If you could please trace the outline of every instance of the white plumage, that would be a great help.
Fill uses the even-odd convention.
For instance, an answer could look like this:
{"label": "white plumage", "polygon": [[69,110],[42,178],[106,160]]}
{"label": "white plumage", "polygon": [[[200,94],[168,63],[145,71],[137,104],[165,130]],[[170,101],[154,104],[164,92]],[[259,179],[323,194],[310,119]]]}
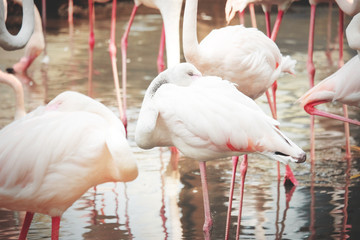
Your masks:
{"label": "white plumage", "polygon": [[305,160],[305,153],[287,138],[276,128],[277,122],[263,113],[254,101],[237,90],[234,84],[217,77],[202,77],[200,72],[189,63],[179,65],[160,74],[151,84],[146,93],[137,124],[135,138],[138,145],[146,149],[158,146],[175,146],[186,156],[202,161],[254,152],[262,153],[273,157],[281,161],[297,161],[301,162]]}
{"label": "white plumage", "polygon": [[23,117],[9,124],[0,131],[0,207],[18,211],[26,211],[30,213],[40,213],[49,215],[53,217],[58,217],[91,187],[109,181],[130,181],[136,178],[138,174],[137,166],[132,152],[126,140],[124,127],[121,121],[106,107],[100,103],[82,94],[69,91],[56,96],[46,107],[40,107]]}

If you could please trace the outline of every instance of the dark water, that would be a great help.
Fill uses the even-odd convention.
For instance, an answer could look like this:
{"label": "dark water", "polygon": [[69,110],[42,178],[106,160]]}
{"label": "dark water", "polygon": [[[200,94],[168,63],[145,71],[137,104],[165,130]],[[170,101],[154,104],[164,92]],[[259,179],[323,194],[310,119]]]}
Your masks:
{"label": "dark water", "polygon": [[[128,97],[129,141],[137,157],[140,174],[135,181],[128,183],[107,183],[91,189],[68,209],[62,217],[60,239],[203,239],[202,227],[204,219],[200,176],[197,162],[182,157],[177,171],[172,169],[169,150],[157,148],[146,151],[139,149],[134,142],[134,129],[144,93],[149,83],[157,74],[156,62],[162,21],[157,11],[141,7],[136,17],[130,34],[128,52]],[[347,162],[342,148],[345,143],[342,122],[316,117],[316,157],[313,166],[309,160],[304,164],[291,166],[299,183],[298,187],[288,190],[277,180],[276,163],[258,155],[250,155],[245,187],[244,206],[241,225],[241,239],[360,239],[360,197],[359,168],[360,160],[359,153],[353,152],[353,158]],[[55,19],[49,16],[47,28],[47,51],[51,61],[47,64],[42,64],[42,54],[29,69],[27,78],[21,77],[24,83],[26,107],[28,111],[49,101],[59,93],[69,89],[88,94],[106,105],[118,115],[108,50],[111,5],[96,5],[94,64],[92,82],[88,83],[88,18],[76,18],[72,34],[66,19]],[[309,135],[310,117],[294,102],[309,88],[306,68],[309,14],[308,6],[294,5],[286,14],[277,41],[282,53],[297,60],[296,76],[285,76],[278,80],[278,114],[282,131],[307,152],[310,146]],[[222,239],[224,235],[228,196],[232,166],[230,161],[216,161],[207,163],[211,210],[214,221],[212,239]],[[332,9],[330,48],[331,63],[326,55],[328,7],[320,5],[317,12],[314,59],[316,68],[316,81],[321,80],[336,70],[337,54],[337,8]],[[200,1],[198,30],[200,40],[214,28],[225,26],[224,13],[224,1],[204,1]],[[23,213],[0,210],[0,239],[17,239],[21,226]],[[14,110],[14,92],[7,86],[1,85],[0,125],[4,126],[12,121]],[[45,239],[50,237],[51,218],[36,214],[27,239]],[[118,4],[117,25],[118,69],[121,65],[120,39],[125,29],[132,6],[132,2]],[[24,51],[8,52],[1,50],[0,66],[2,70],[16,62],[22,55]],[[239,198],[239,188],[237,183],[232,213],[231,240],[235,237]],[[351,143],[359,146],[359,127],[351,126]],[[258,27],[264,31],[263,13],[257,8]],[[341,112],[341,106],[330,104],[321,107],[334,112]],[[345,40],[345,62],[356,53],[348,48]],[[256,100],[264,110],[269,113],[266,98]],[[353,118],[359,113],[357,108],[350,108],[350,114]],[[285,169],[281,165],[281,176]],[[345,26],[350,21],[346,17]],[[232,24],[238,24],[237,20],[233,20]]]}

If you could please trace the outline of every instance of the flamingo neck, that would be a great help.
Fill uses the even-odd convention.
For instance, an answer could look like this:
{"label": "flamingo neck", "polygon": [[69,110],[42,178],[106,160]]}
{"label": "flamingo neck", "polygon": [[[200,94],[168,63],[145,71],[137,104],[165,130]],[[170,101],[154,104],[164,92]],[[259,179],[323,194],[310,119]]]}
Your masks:
{"label": "flamingo neck", "polygon": [[16,98],[16,107],[14,119],[18,119],[26,115],[26,113],[24,105],[24,95],[23,88],[21,83],[14,75],[10,74],[0,71],[0,82],[4,83],[12,87],[14,90]]}
{"label": "flamingo neck", "polygon": [[0,45],[3,49],[8,50],[14,50],[22,48],[25,46],[32,34],[34,29],[34,4],[33,0],[23,1],[23,14],[22,25],[20,30],[18,34],[14,36],[8,32],[5,23],[5,14],[4,5],[2,1],[0,1]]}
{"label": "flamingo neck", "polygon": [[183,48],[184,54],[186,61],[193,63],[195,59],[199,56],[199,44],[197,36],[197,16],[198,0],[186,0],[185,5],[183,24]]}
{"label": "flamingo neck", "polygon": [[168,4],[164,5],[163,9],[160,9],[164,25],[165,31],[165,42],[166,46],[167,64],[167,68],[170,68],[181,62],[180,61],[180,39],[179,28],[182,3],[182,0],[175,1],[167,1]]}

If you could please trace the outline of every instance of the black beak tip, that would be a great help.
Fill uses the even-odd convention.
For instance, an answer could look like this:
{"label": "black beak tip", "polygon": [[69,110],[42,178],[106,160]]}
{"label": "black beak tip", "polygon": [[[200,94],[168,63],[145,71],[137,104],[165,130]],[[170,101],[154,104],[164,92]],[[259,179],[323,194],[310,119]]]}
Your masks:
{"label": "black beak tip", "polygon": [[302,163],[306,161],[306,153],[304,152],[296,159],[298,160],[297,163]]}

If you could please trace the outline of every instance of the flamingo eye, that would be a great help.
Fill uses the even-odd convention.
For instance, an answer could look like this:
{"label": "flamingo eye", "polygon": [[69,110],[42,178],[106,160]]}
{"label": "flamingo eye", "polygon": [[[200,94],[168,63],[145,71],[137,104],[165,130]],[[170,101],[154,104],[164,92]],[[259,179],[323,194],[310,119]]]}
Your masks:
{"label": "flamingo eye", "polygon": [[193,76],[195,74],[192,72],[188,72],[189,77],[190,76]]}

